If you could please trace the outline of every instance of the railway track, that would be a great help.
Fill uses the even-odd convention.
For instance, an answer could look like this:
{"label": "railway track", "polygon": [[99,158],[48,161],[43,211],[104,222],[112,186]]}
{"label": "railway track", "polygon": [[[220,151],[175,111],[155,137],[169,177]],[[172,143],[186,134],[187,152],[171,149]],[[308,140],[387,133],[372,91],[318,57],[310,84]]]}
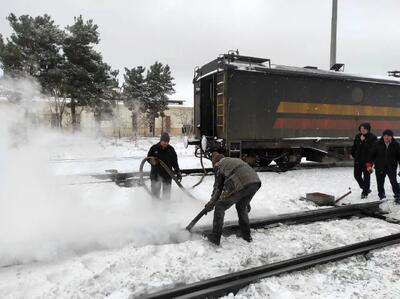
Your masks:
{"label": "railway track", "polygon": [[[302,224],[325,220],[349,218],[354,216],[361,217],[372,217],[395,223],[399,223],[398,221],[386,217],[382,212],[379,207],[382,201],[374,201],[372,202],[346,205],[328,208],[322,208],[313,210],[282,214],[264,218],[251,219],[250,227],[253,229],[258,229],[267,228],[282,224],[289,225]],[[226,222],[224,225],[223,234],[226,236],[236,233],[239,229],[237,222]],[[211,226],[200,226],[191,230],[194,233],[198,233],[200,234],[210,232],[212,228]]]}
{"label": "railway track", "polygon": [[135,156],[126,156],[124,157],[109,157],[89,158],[62,158],[56,159],[54,158],[49,160],[49,162],[54,163],[72,163],[91,162],[111,161],[115,161],[134,160],[141,160],[142,158]]}
{"label": "railway track", "polygon": [[[175,286],[153,293],[140,296],[140,298],[152,299],[169,298],[215,298],[226,295],[230,293],[235,293],[247,285],[268,277],[306,269],[317,265],[340,260],[356,255],[365,254],[372,250],[394,245],[400,243],[400,233],[383,237],[336,248],[302,256],[287,260],[225,275],[186,285]],[[379,208],[381,201],[377,201],[367,203],[347,205],[343,206],[300,212],[279,215],[262,219],[253,219],[250,226],[254,229],[267,228],[277,224],[285,224],[289,225],[334,219],[348,218],[353,216],[364,217],[374,217],[385,220],[388,220]],[[224,228],[224,235],[228,235],[233,233],[239,229],[238,224],[227,223]],[[199,233],[206,232],[211,228],[207,227],[200,227],[192,231]]]}
{"label": "railway track", "polygon": [[220,276],[190,284],[167,289],[154,293],[139,297],[144,299],[187,298],[215,298],[226,295],[230,293],[236,293],[241,289],[252,283],[258,282],[262,279],[278,275],[306,269],[314,266],[337,261],[357,255],[366,254],[372,250],[394,245],[400,244],[400,233],[356,243],[294,258],[253,268]]}
{"label": "railway track", "polygon": [[[169,298],[215,298],[226,295],[230,293],[235,293],[247,285],[268,277],[306,269],[317,265],[340,260],[356,255],[365,254],[372,250],[394,245],[400,243],[400,233],[370,240],[336,248],[302,256],[287,260],[225,275],[187,285],[174,286],[154,293],[141,296],[140,298],[152,299]],[[367,203],[347,205],[323,209],[284,214],[261,219],[253,219],[251,222],[251,228],[255,229],[266,228],[279,224],[285,224],[289,225],[309,223],[319,221],[347,218],[355,216],[362,217],[374,217],[391,222],[400,223],[399,221],[390,221],[382,212],[379,207],[382,201],[376,201]],[[228,235],[238,231],[240,227],[235,223],[226,223],[223,234]],[[199,227],[192,232],[201,233],[209,231],[211,227]]]}
{"label": "railway track", "polygon": [[[141,175],[141,171],[129,172],[119,172],[115,169],[105,170],[105,173],[85,173],[73,175],[70,176],[89,176],[99,180],[102,180],[108,182],[114,182],[121,186],[130,187],[139,185]],[[292,171],[308,169],[328,168],[343,167],[348,167],[352,165],[347,162],[317,163],[313,163],[303,163],[293,168]],[[192,168],[190,169],[182,169],[181,173],[185,175],[204,175],[205,172],[207,176],[213,174],[213,168],[205,168],[204,170],[201,168]],[[277,173],[286,172],[281,170],[278,166],[268,166],[266,167],[257,167],[254,169],[258,172],[273,172]],[[143,172],[143,177],[148,178],[150,174],[149,172]],[[75,183],[76,184],[85,184],[85,182]],[[89,182],[90,184],[94,184],[96,182]]]}

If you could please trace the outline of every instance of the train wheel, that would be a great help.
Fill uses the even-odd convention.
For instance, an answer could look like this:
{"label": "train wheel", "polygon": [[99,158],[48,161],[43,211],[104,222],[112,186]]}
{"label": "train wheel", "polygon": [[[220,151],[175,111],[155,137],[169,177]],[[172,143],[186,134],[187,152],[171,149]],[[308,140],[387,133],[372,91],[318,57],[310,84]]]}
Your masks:
{"label": "train wheel", "polygon": [[261,167],[265,167],[269,166],[272,161],[272,160],[267,159],[263,158],[259,159],[259,166]]}
{"label": "train wheel", "polygon": [[280,162],[276,161],[276,162],[278,166],[281,171],[287,171],[292,169],[297,165],[300,163],[296,162]]}
{"label": "train wheel", "polygon": [[286,171],[292,169],[301,162],[301,156],[297,155],[292,155],[288,156],[286,155],[276,160],[275,161],[281,171]]}

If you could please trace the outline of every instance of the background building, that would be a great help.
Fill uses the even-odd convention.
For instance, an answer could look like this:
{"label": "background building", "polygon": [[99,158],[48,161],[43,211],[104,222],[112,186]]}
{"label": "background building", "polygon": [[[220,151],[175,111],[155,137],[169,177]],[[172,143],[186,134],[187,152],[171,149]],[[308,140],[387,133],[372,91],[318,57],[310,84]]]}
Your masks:
{"label": "background building", "polygon": [[[145,114],[139,115],[137,132],[135,133],[132,127],[132,112],[122,103],[118,103],[109,114],[104,114],[96,118],[94,113],[89,107],[77,107],[77,119],[81,131],[91,132],[108,137],[124,137],[133,138],[136,136],[153,136]],[[157,136],[166,131],[172,135],[178,136],[183,134],[187,135],[191,135],[193,131],[193,107],[187,107],[180,105],[173,104],[168,106],[168,110],[164,111],[163,117],[160,116],[155,119],[155,130],[154,135]],[[58,120],[59,116],[55,113],[55,102],[47,99],[37,99],[18,104],[11,102],[5,97],[0,97],[0,109],[16,107],[17,105],[23,110],[26,117],[29,118],[30,123],[39,124],[50,127],[58,128]],[[72,130],[70,109],[66,103],[62,117],[62,130],[67,131]]]}

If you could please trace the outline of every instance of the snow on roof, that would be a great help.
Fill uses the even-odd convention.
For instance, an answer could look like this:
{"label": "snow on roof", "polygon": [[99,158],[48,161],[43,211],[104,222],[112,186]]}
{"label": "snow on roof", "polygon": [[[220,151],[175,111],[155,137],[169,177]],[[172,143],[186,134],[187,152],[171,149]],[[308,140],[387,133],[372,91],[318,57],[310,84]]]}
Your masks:
{"label": "snow on roof", "polygon": [[400,78],[398,78],[387,76],[377,75],[379,76],[367,76],[341,72],[329,70],[315,69],[306,68],[290,66],[282,65],[272,65],[272,68],[280,70],[284,70],[288,71],[306,73],[320,75],[326,75],[342,77],[353,77],[358,80],[362,79],[367,81],[372,79],[376,79],[381,80],[390,81],[395,84],[400,84]]}
{"label": "snow on roof", "polygon": [[[278,65],[266,63],[256,63],[245,61],[236,60],[234,61],[225,61],[225,64],[235,66],[239,70],[259,72],[263,70],[267,71],[270,70],[284,71],[293,73],[297,73],[306,75],[327,76],[341,78],[349,78],[357,81],[364,82],[375,82],[398,85],[400,84],[400,78],[388,76],[381,75],[369,76],[353,74],[330,70],[315,69],[309,68],[282,65]],[[201,76],[204,77],[209,74]]]}

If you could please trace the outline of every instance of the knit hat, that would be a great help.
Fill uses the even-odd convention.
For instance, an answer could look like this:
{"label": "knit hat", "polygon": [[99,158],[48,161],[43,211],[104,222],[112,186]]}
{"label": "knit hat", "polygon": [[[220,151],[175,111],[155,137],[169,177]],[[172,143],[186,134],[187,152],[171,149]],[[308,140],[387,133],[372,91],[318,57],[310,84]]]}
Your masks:
{"label": "knit hat", "polygon": [[383,131],[382,136],[386,136],[385,135],[393,137],[394,135],[393,131],[389,129],[387,129]]}
{"label": "knit hat", "polygon": [[170,141],[170,137],[168,133],[165,132],[161,134],[160,141],[168,142]]}
{"label": "knit hat", "polygon": [[359,132],[361,128],[362,127],[367,130],[369,131],[371,130],[371,126],[370,123],[366,123],[368,122],[360,124],[358,130],[359,128]]}
{"label": "knit hat", "polygon": [[212,157],[212,164],[214,168],[218,162],[223,158],[224,158],[224,155],[217,152],[213,152]]}

